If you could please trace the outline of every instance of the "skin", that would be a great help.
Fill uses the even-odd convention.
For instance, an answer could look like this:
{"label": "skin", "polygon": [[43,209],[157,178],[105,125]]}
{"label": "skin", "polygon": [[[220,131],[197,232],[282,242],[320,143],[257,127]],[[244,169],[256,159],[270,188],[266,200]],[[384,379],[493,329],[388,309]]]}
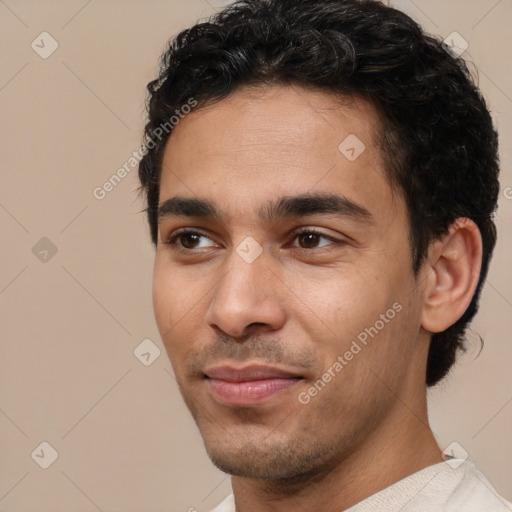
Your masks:
{"label": "skin", "polygon": [[[156,321],[183,397],[200,430],[210,459],[222,470],[233,475],[232,482],[238,512],[305,510],[326,512],[343,510],[406,476],[443,460],[427,419],[425,369],[431,333],[443,331],[463,314],[476,287],[481,257],[481,240],[477,227],[468,219],[458,219],[443,238],[433,241],[418,276],[413,275],[407,211],[400,192],[390,188],[375,135],[380,125],[374,109],[361,99],[338,98],[323,92],[288,85],[259,88],[243,87],[224,100],[195,110],[177,124],[166,146],[161,177],[160,204],[173,196],[208,199],[218,207],[221,219],[169,215],[161,216],[154,270],[153,301]],[[204,370],[218,364],[246,364],[256,362],[270,364],[300,376],[293,385],[262,404],[246,407],[225,405],[213,396]],[[257,212],[272,199],[308,193],[341,195],[368,210],[372,220],[323,213],[262,221]],[[376,323],[395,303],[402,307],[306,405],[299,400],[349,348],[359,334]],[[355,134],[367,147],[358,158],[351,162],[337,148],[349,134]],[[258,258],[248,264],[235,249],[249,236],[263,249]],[[200,231],[201,237],[180,236],[166,243],[181,227]],[[297,236],[297,228],[314,228],[323,236]]]}

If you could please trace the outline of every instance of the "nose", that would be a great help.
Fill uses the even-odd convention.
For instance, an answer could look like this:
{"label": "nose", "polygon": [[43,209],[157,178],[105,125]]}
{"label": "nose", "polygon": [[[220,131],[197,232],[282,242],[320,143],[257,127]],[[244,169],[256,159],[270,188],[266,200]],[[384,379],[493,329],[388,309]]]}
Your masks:
{"label": "nose", "polygon": [[215,330],[220,330],[230,337],[239,339],[244,337],[256,328],[262,332],[278,331],[286,321],[285,303],[281,300],[287,288],[276,273],[269,267],[264,251],[253,263],[247,263],[234,251],[229,261],[229,269],[220,280],[213,292],[206,315],[206,323]]}

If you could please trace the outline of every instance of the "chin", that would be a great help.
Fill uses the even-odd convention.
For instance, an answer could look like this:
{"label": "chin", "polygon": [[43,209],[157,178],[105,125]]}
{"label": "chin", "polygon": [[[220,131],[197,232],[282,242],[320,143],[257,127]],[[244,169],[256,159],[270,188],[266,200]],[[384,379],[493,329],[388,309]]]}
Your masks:
{"label": "chin", "polygon": [[313,479],[328,471],[334,458],[333,449],[313,443],[300,442],[293,440],[282,441],[278,443],[265,440],[247,441],[236,446],[230,446],[228,442],[214,446],[210,446],[205,442],[208,455],[215,466],[225,473],[235,476],[259,480],[287,482],[291,484]]}

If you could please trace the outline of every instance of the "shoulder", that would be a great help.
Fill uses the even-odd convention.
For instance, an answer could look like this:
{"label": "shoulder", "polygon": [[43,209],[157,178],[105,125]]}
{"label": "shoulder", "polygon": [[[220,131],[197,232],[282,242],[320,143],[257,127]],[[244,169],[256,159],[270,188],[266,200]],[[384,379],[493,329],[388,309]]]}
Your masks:
{"label": "shoulder", "polygon": [[478,470],[472,462],[461,459],[453,459],[427,467],[378,492],[350,508],[349,512],[370,512],[376,510],[383,512],[461,512],[512,512],[512,505],[498,494],[486,477]]}
{"label": "shoulder", "polygon": [[512,504],[503,497],[499,495],[493,486],[481,471],[475,467],[474,463],[469,461],[465,461],[454,471],[458,472],[454,486],[447,503],[449,512],[459,510],[463,507],[466,512],[484,512],[492,510],[494,512],[512,512]]}

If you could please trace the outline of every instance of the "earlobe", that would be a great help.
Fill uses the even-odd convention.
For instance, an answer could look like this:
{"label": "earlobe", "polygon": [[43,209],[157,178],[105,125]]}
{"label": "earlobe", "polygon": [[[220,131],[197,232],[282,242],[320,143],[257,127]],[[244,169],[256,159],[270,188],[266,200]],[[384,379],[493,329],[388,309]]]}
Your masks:
{"label": "earlobe", "polygon": [[472,220],[465,218],[457,218],[450,227],[448,233],[439,240],[432,242],[426,263],[428,274],[426,281],[422,321],[422,327],[429,332],[433,333],[442,332],[455,323],[464,313],[471,301],[479,280],[482,257],[482,241],[479,229]]}

